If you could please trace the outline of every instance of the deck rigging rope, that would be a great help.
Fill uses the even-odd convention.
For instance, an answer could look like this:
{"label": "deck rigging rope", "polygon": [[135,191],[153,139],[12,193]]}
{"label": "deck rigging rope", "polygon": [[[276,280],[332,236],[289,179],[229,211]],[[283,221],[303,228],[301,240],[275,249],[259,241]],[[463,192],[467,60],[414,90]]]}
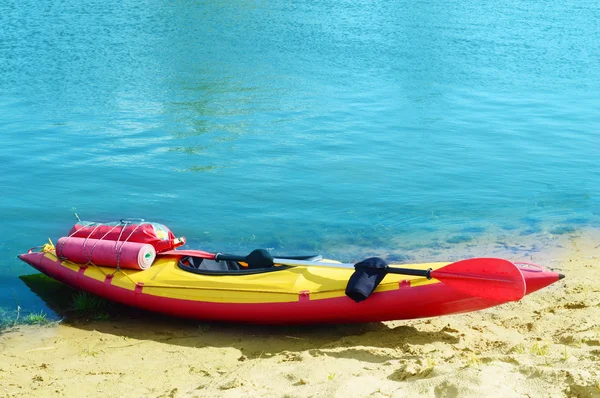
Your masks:
{"label": "deck rigging rope", "polygon": [[[129,240],[142,224],[151,224],[141,219],[141,220],[123,241],[121,241],[125,230],[129,224],[133,224],[133,222],[128,220],[122,219],[111,228],[98,239],[96,241],[88,251],[88,241],[103,224],[101,223],[97,223],[89,234],[85,238],[83,245],[83,250],[87,260],[86,265],[92,265],[99,268],[92,260],[94,251],[99,242],[103,240],[116,229],[120,227],[119,236],[115,242],[116,270],[111,275],[117,274],[115,273],[121,270],[120,264],[121,252],[122,254],[124,244],[129,241]],[[67,243],[68,239],[74,236],[80,229],[75,229],[72,233],[68,235],[66,239],[59,243],[61,245],[54,249],[56,253],[62,253],[64,245]],[[57,257],[62,261],[68,259],[63,256]],[[77,219],[81,222],[78,216]]]}

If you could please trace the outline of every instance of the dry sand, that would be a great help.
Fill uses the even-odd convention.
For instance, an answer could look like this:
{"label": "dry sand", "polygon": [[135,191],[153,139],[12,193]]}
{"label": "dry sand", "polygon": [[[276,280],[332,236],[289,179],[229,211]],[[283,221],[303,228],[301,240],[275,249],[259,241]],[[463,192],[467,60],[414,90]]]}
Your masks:
{"label": "dry sand", "polygon": [[[600,397],[600,241],[590,236],[566,238],[553,253],[541,252],[536,259],[549,268],[565,273],[567,278],[518,302],[479,312],[431,319],[352,325],[305,327],[266,327],[185,322],[161,317],[19,328],[0,335],[0,396],[205,397],[215,396],[318,397]],[[512,260],[530,260],[514,256]]]}

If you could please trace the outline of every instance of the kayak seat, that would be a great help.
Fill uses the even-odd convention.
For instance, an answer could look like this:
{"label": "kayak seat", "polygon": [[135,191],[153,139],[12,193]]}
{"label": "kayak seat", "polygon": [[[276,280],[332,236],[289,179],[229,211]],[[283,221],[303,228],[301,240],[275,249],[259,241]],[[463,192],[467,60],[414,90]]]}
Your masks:
{"label": "kayak seat", "polygon": [[182,258],[181,263],[186,266],[199,270],[212,271],[221,271],[240,270],[241,268],[237,262],[233,261],[218,261],[197,257],[190,256]]}
{"label": "kayak seat", "polygon": [[[292,267],[283,265],[260,267],[251,268],[234,261],[216,261],[199,257],[191,256],[184,256],[178,262],[178,267],[185,271],[203,275],[223,276],[226,275],[245,275],[281,271]],[[304,260],[315,259],[320,259],[320,256],[299,256],[292,259],[300,259]],[[284,258],[291,259],[289,256]]]}

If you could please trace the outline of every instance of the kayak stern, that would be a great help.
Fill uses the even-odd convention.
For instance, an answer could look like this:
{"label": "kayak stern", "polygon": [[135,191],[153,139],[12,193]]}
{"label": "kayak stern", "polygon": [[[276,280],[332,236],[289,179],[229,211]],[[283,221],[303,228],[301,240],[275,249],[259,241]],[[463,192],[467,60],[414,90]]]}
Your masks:
{"label": "kayak stern", "polygon": [[542,289],[566,277],[564,274],[553,272],[535,264],[525,263],[515,263],[523,275],[526,286],[526,290],[525,294],[527,295]]}

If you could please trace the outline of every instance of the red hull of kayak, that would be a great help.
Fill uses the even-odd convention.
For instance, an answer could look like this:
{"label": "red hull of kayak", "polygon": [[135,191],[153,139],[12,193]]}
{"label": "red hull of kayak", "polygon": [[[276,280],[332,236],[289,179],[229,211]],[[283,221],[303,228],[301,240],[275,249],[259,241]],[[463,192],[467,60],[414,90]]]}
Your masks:
{"label": "red hull of kayak", "polygon": [[[174,316],[202,320],[271,324],[347,323],[410,319],[461,313],[479,310],[502,304],[502,302],[471,296],[440,283],[404,288],[374,293],[365,301],[357,303],[345,296],[312,300],[309,295],[298,295],[298,301],[291,302],[235,303],[200,301],[166,297],[145,293],[143,284],[139,284],[132,290],[113,285],[110,277],[100,280],[86,276],[84,266],[78,270],[63,266],[61,262],[48,257],[43,253],[36,252],[20,255],[21,259],[43,273],[72,287],[86,291],[113,301],[148,310]],[[559,280],[562,275],[539,268],[519,267],[524,276],[527,295]]]}

